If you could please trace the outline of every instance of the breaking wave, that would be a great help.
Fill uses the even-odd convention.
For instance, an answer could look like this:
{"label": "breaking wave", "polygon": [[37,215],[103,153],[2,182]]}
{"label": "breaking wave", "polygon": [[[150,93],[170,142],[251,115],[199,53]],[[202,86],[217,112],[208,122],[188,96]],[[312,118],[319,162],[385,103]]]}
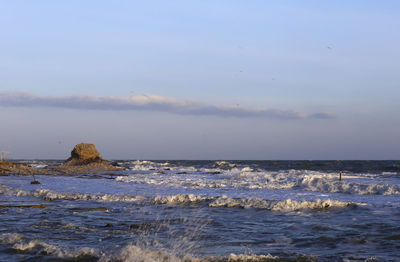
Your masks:
{"label": "breaking wave", "polygon": [[234,188],[250,190],[261,189],[277,190],[284,189],[289,190],[296,189],[300,189],[313,192],[355,194],[364,195],[393,195],[400,194],[400,185],[392,184],[379,184],[372,175],[366,174],[353,175],[345,174],[342,181],[338,181],[338,174],[334,173],[326,173],[317,171],[299,170],[271,171],[260,171],[254,170],[249,167],[239,168],[235,167],[228,170],[203,168],[195,172],[187,173],[181,170],[180,171],[156,172],[143,174],[139,173],[126,176],[120,176],[116,177],[117,181],[129,183],[158,185],[199,189],[204,188]]}
{"label": "breaking wave", "polygon": [[24,196],[31,196],[41,198],[45,200],[57,200],[61,199],[66,200],[85,200],[89,201],[112,202],[132,202],[141,201],[147,198],[143,196],[131,196],[121,195],[105,194],[101,195],[78,193],[66,193],[56,192],[52,190],[44,189],[40,189],[31,191],[19,189],[11,188],[0,184],[0,194],[14,195],[19,197]]}
{"label": "breaking wave", "polygon": [[29,196],[38,197],[47,200],[80,200],[104,202],[134,202],[141,201],[147,203],[158,205],[188,205],[194,203],[203,203],[210,207],[247,208],[265,209],[273,211],[287,211],[310,210],[318,210],[334,208],[341,208],[351,206],[364,205],[360,203],[346,202],[328,199],[324,200],[319,199],[312,201],[296,201],[289,199],[283,201],[273,200],[268,200],[256,198],[231,198],[227,196],[213,197],[199,196],[192,194],[179,194],[168,196],[157,196],[153,197],[135,196],[111,195],[112,194],[99,195],[75,193],[61,193],[50,190],[43,189],[39,190],[29,191],[11,188],[0,184],[0,193],[19,196]]}
{"label": "breaking wave", "polygon": [[214,197],[209,197],[197,196],[193,194],[176,194],[178,195],[168,196],[157,196],[151,201],[155,204],[186,204],[198,202],[207,201],[215,199]]}
{"label": "breaking wave", "polygon": [[351,182],[336,181],[332,181],[325,178],[317,177],[305,177],[295,185],[303,189],[316,192],[337,193],[355,194],[366,195],[376,194],[387,195],[391,195],[400,194],[400,185],[378,184],[366,184]]}
{"label": "breaking wave", "polygon": [[47,242],[35,239],[36,240],[25,240],[24,236],[20,234],[12,233],[8,233],[0,235],[0,244],[5,245],[10,245],[14,252],[21,252],[29,254],[35,254],[46,255],[59,258],[75,259],[90,258],[94,258],[99,257],[99,252],[95,249],[86,247],[73,249],[59,246],[47,243]]}
{"label": "breaking wave", "polygon": [[[106,257],[102,257],[99,262],[126,261],[133,262],[215,262],[261,262],[276,261],[280,259],[278,256],[272,256],[271,254],[263,255],[259,255],[231,254],[226,257],[196,257],[189,254],[187,255],[181,256],[165,251],[154,250],[146,248],[142,248],[134,244],[130,244],[126,246],[116,254]],[[288,259],[287,261],[293,261]]]}
{"label": "breaking wave", "polygon": [[210,207],[217,207],[240,208],[249,208],[266,209],[274,211],[288,211],[311,210],[320,210],[334,208],[341,208],[345,207],[361,205],[357,203],[338,201],[329,199],[325,200],[318,199],[314,201],[295,201],[290,199],[282,201],[270,200],[259,199],[255,198],[245,199],[236,199],[230,198],[226,196],[223,196],[216,199],[216,200],[209,204]]}
{"label": "breaking wave", "polygon": [[189,262],[193,261],[201,261],[189,255],[183,256],[185,257],[180,257],[172,253],[172,254],[164,251],[148,249],[149,248],[142,248],[133,244],[129,244],[114,254],[108,256],[104,256],[100,258],[99,262],[125,261],[140,262],[157,262],[161,261],[170,262],[178,262],[185,261]]}
{"label": "breaking wave", "polygon": [[226,257],[196,257],[189,254],[179,255],[173,251],[167,250],[161,247],[157,248],[142,247],[138,244],[130,243],[121,248],[111,252],[101,251],[96,248],[84,247],[67,247],[51,244],[41,240],[33,240],[25,239],[24,235],[13,233],[0,234],[0,244],[11,246],[11,252],[18,254],[39,255],[51,258],[69,259],[97,260],[100,262],[115,262],[113,261],[128,262],[183,262],[220,261],[274,261],[280,258],[271,254],[263,255],[259,255],[231,254]]}
{"label": "breaking wave", "polygon": [[231,169],[237,167],[237,164],[228,162],[226,161],[219,161],[215,162],[212,166],[213,167],[224,169]]}

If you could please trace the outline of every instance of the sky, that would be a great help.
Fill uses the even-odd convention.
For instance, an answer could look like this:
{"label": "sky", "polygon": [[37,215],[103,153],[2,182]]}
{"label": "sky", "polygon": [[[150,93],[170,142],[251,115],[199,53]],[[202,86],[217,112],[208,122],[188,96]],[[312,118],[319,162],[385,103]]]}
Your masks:
{"label": "sky", "polygon": [[0,151],[7,151],[10,159],[66,159],[75,145],[81,142],[94,143],[105,159],[242,159],[246,160],[393,159],[400,159],[400,2],[396,0],[312,1],[214,0],[126,1],[78,0],[64,1],[39,0],[35,1],[0,1],[0,98],[1,122]]}

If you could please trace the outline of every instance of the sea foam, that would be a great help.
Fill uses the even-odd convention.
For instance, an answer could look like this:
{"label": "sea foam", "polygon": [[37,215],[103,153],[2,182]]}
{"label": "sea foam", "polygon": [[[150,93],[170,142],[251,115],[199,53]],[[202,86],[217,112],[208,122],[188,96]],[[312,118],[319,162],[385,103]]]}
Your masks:
{"label": "sea foam", "polygon": [[377,194],[382,195],[393,195],[400,194],[400,185],[392,184],[381,184],[372,174],[345,174],[342,181],[338,181],[338,174],[334,173],[326,173],[318,171],[298,170],[270,171],[260,171],[254,170],[249,167],[239,168],[235,167],[228,170],[203,168],[193,172],[188,172],[180,170],[170,170],[166,172],[138,173],[131,175],[115,177],[117,181],[129,183],[141,184],[160,185],[178,188],[191,188],[195,189],[210,188],[217,188],[253,190],[263,189],[276,190],[287,190],[300,189],[306,191],[326,193],[339,193],[348,194],[371,195]]}
{"label": "sea foam", "polygon": [[33,254],[47,255],[53,257],[71,259],[94,257],[98,257],[99,253],[96,249],[87,247],[71,248],[62,247],[57,245],[50,244],[44,241],[36,239],[34,240],[27,240],[23,235],[14,233],[8,233],[4,234],[0,234],[0,244],[5,245],[10,245],[13,250],[18,251],[23,251],[24,253]]}
{"label": "sea foam", "polygon": [[289,199],[281,201],[275,200],[270,200],[255,198],[231,198],[225,195],[218,197],[209,197],[191,194],[180,194],[165,196],[147,196],[114,195],[108,194],[100,195],[76,193],[62,193],[44,189],[30,191],[11,188],[0,184],[0,193],[4,193],[19,196],[29,196],[38,197],[47,200],[56,200],[60,199],[67,200],[80,200],[104,202],[136,202],[140,201],[157,205],[185,205],[202,202],[210,207],[247,208],[265,209],[273,211],[281,211],[314,210],[333,208],[339,208],[351,206],[364,205],[360,203],[344,202],[336,200],[327,199],[323,200],[318,199],[313,201],[296,201]]}
{"label": "sea foam", "polygon": [[211,207],[217,207],[240,208],[249,208],[266,209],[274,211],[288,211],[311,210],[318,210],[336,208],[340,208],[359,205],[360,204],[349,202],[345,202],[334,200],[329,199],[325,200],[318,199],[314,201],[296,201],[289,199],[283,201],[269,200],[260,199],[256,198],[242,199],[236,199],[230,198],[226,196],[223,196],[216,199],[208,205]]}
{"label": "sea foam", "polygon": [[100,262],[111,262],[115,261],[128,262],[175,262],[228,261],[271,261],[279,259],[279,257],[270,255],[257,255],[231,254],[226,257],[197,257],[190,254],[190,253],[179,255],[174,250],[170,250],[160,247],[146,247],[139,244],[129,243],[121,248],[115,248],[112,252],[102,251],[102,252],[95,248],[87,247],[67,247],[51,244],[45,241],[36,239],[32,240],[26,239],[22,234],[10,233],[0,234],[0,245],[9,245],[14,252],[28,254],[45,256],[42,258],[55,259],[53,258],[64,259],[85,259],[90,261],[97,260]]}

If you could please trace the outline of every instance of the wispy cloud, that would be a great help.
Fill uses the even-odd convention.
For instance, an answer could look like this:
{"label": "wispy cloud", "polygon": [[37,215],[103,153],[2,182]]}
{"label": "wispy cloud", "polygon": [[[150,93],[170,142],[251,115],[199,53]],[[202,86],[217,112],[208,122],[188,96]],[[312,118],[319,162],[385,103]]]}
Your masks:
{"label": "wispy cloud", "polygon": [[139,110],[156,111],[187,115],[208,115],[224,117],[253,117],[266,118],[289,119],[322,118],[332,118],[331,114],[319,112],[309,115],[297,111],[291,110],[269,109],[244,107],[237,105],[211,105],[192,100],[159,96],[150,94],[139,95],[124,97],[118,97],[110,96],[100,97],[79,95],[69,96],[41,96],[24,92],[8,92],[0,91],[0,106],[23,107],[53,107],[88,110]]}

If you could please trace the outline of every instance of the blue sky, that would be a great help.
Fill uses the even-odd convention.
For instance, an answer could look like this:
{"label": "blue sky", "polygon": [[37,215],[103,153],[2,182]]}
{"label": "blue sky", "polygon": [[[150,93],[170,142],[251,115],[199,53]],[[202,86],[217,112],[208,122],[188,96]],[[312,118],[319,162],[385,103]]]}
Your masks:
{"label": "blue sky", "polygon": [[74,145],[83,141],[95,143],[105,158],[152,159],[398,159],[400,154],[400,121],[398,116],[400,92],[400,2],[394,1],[201,1],[0,1],[0,107],[3,112],[0,149],[9,151],[12,158],[66,158]]}

